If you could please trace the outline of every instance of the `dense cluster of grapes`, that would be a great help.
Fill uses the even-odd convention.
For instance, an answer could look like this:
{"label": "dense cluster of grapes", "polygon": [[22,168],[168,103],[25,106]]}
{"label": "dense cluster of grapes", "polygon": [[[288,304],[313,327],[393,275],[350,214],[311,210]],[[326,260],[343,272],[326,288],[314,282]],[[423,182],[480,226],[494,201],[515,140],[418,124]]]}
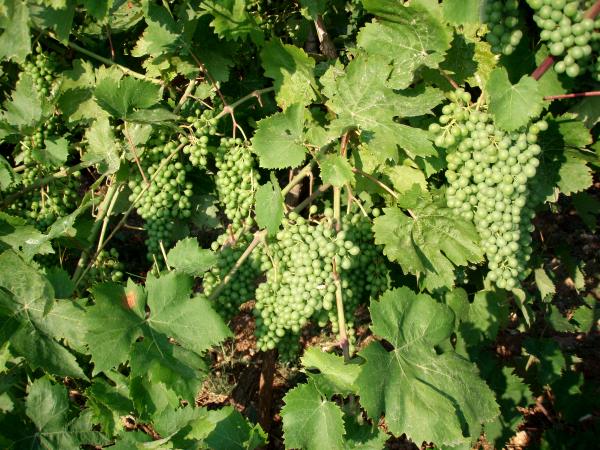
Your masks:
{"label": "dense cluster of grapes", "polygon": [[600,24],[591,19],[584,16],[585,10],[592,3],[588,1],[548,0],[527,0],[529,4],[534,10],[534,20],[541,30],[540,36],[543,41],[547,41],[551,55],[563,58],[554,65],[556,72],[565,73],[570,77],[577,77],[588,65],[594,70],[598,56],[593,54],[593,44],[597,41],[598,37],[594,31]]}
{"label": "dense cluster of grapes", "polygon": [[[216,310],[223,314],[228,321],[238,312],[240,305],[254,298],[255,282],[260,273],[260,264],[258,252],[253,252],[242,264],[214,300],[219,306]],[[204,277],[203,282],[204,294],[210,296],[236,263],[249,244],[245,233],[234,243],[230,242],[231,236],[227,234],[223,234],[212,244],[212,248],[215,252],[221,249],[217,254],[217,264]]]}
{"label": "dense cluster of grapes", "polygon": [[209,153],[208,148],[210,137],[215,135],[217,131],[216,127],[217,121],[215,117],[217,113],[216,108],[203,110],[196,108],[193,115],[188,116],[187,120],[193,130],[193,134],[188,138],[186,137],[184,142],[183,153],[189,156],[190,163],[194,166],[201,167],[206,167],[208,161],[207,157]]}
{"label": "dense cluster of grapes", "polygon": [[221,143],[215,154],[215,165],[218,170],[215,176],[215,180],[219,199],[223,205],[225,214],[232,222],[233,229],[238,231],[243,225],[252,226],[251,210],[254,202],[254,197],[260,176],[254,168],[255,164],[254,158],[249,148],[238,138],[222,138]]}
{"label": "dense cluster of grapes", "polygon": [[261,269],[266,271],[266,281],[258,286],[256,293],[256,305],[258,348],[264,351],[277,347],[280,353],[296,341],[301,329],[313,318],[319,322],[319,326],[325,326],[328,321],[332,322],[334,332],[338,332],[336,302],[336,275],[339,280],[343,294],[344,310],[348,322],[350,338],[354,332],[352,318],[357,305],[370,295],[375,295],[387,287],[387,278],[383,264],[376,264],[378,251],[374,245],[368,224],[353,216],[345,220],[342,230],[336,233],[332,227],[331,210],[325,210],[325,220],[313,224],[293,212],[284,223],[284,229],[277,234],[275,242],[270,243],[261,256]]}
{"label": "dense cluster of grapes", "polygon": [[508,55],[512,54],[523,37],[523,32],[519,27],[520,23],[518,10],[519,4],[518,0],[493,0],[485,3],[484,14],[484,20],[488,25],[490,31],[486,37],[487,41],[491,44],[493,52]]}
{"label": "dense cluster of grapes", "polygon": [[[11,214],[22,217],[38,229],[43,232],[60,217],[66,216],[77,208],[79,197],[78,192],[80,173],[76,172],[67,177],[56,179],[50,183],[33,190],[21,196],[7,207]],[[21,183],[14,189],[21,189],[30,186],[35,182],[44,177],[47,173],[41,165],[33,165],[25,168],[20,179]]]}
{"label": "dense cluster of grapes", "polygon": [[[186,180],[186,173],[192,169],[191,165],[182,163],[177,153],[168,163],[164,163],[165,159],[177,149],[177,141],[169,141],[164,133],[150,141],[140,160],[142,167],[150,184],[149,188],[143,193],[136,211],[145,221],[145,227],[148,233],[147,246],[147,256],[150,261],[160,250],[161,241],[166,248],[171,242],[171,234],[176,218],[188,219],[191,215],[191,205],[190,198],[193,193],[193,184]],[[146,182],[136,166],[133,178],[128,184],[131,190],[130,201],[134,201],[143,190]],[[156,176],[155,174],[160,168],[163,163],[163,169]]]}
{"label": "dense cluster of grapes", "polygon": [[490,271],[488,277],[501,288],[513,289],[527,274],[525,269],[531,253],[531,234],[533,227],[534,208],[538,200],[531,191],[528,182],[536,174],[541,148],[537,143],[538,133],[547,129],[547,123],[541,120],[525,129],[509,133],[497,128],[494,124],[490,115],[478,108],[470,105],[470,94],[462,90],[451,93],[452,103],[444,106],[438,123],[431,124],[430,130],[436,134],[436,145],[448,148],[446,176],[450,184],[447,192],[448,206],[465,219],[474,222],[482,239],[483,247],[488,257]]}

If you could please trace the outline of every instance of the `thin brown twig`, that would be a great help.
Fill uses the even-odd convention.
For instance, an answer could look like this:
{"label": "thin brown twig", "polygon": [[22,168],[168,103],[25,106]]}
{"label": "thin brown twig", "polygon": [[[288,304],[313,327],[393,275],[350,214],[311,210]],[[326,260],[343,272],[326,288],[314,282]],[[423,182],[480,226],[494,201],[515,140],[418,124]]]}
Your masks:
{"label": "thin brown twig", "polygon": [[443,77],[447,80],[454,89],[459,89],[460,87],[456,81],[447,74],[445,70],[440,69],[440,72]]}
{"label": "thin brown twig", "polygon": [[546,96],[545,95],[544,100],[550,101],[551,100],[555,100],[575,98],[582,97],[589,97],[600,96],[600,91],[587,91],[589,92],[574,93],[562,94],[558,95]]}
{"label": "thin brown twig", "polygon": [[129,134],[127,127],[127,123],[125,120],[123,131],[125,136],[127,140],[135,160],[137,166],[143,178],[146,185],[149,185],[149,182],[143,169],[140,162],[135,145],[132,140]]}

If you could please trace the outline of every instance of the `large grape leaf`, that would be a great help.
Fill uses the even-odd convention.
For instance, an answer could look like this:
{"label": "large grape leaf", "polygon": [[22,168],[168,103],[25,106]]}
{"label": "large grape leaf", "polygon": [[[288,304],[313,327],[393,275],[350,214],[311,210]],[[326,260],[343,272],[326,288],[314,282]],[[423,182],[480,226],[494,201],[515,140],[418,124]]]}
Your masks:
{"label": "large grape leaf", "polygon": [[284,398],[285,405],[281,411],[283,423],[284,439],[286,448],[300,448],[308,450],[317,450],[324,449],[339,450],[343,449],[343,437],[345,433],[342,412],[336,404],[327,400],[312,381],[306,384],[301,384],[289,391]]}
{"label": "large grape leaf", "polygon": [[163,381],[179,393],[193,394],[190,386],[201,381],[199,355],[231,334],[219,315],[212,310],[207,300],[199,297],[190,298],[192,287],[192,278],[180,272],[171,272],[159,278],[149,277],[145,289],[130,282],[127,287],[114,283],[105,283],[95,286],[92,293],[95,303],[86,314],[88,330],[86,339],[94,364],[93,374],[110,369],[130,359],[133,373],[143,375]]}
{"label": "large grape leaf", "polygon": [[127,76],[118,81],[111,78],[102,79],[97,85],[94,94],[98,105],[108,112],[113,117],[124,119],[135,117],[135,113],[153,106],[157,104],[160,100],[160,86],[147,81]]}
{"label": "large grape leaf", "polygon": [[403,89],[409,86],[413,80],[415,72],[422,66],[437,68],[439,63],[443,61],[445,52],[450,46],[451,34],[449,29],[443,21],[438,7],[426,5],[419,1],[411,2],[410,6],[404,6],[396,2],[391,2],[387,5],[383,5],[379,2],[367,1],[365,5],[366,9],[381,17],[381,21],[373,21],[362,28],[357,37],[357,45],[361,48],[365,49],[368,54],[379,56],[394,64],[388,83],[394,89]]}
{"label": "large grape leaf", "polygon": [[212,267],[217,261],[216,255],[210,250],[201,248],[196,238],[189,237],[179,241],[167,254],[167,260],[170,265],[176,269],[191,276],[200,276]]}
{"label": "large grape leaf", "polygon": [[84,444],[105,444],[109,442],[101,433],[92,430],[92,425],[88,413],[72,420],[70,412],[70,403],[67,390],[64,386],[53,384],[48,378],[44,377],[36,380],[29,386],[27,398],[25,404],[25,412],[35,425],[37,431],[32,435],[24,437],[19,443],[24,448],[39,448],[51,450],[77,450]]}
{"label": "large grape leaf", "polygon": [[454,267],[483,261],[483,253],[479,245],[479,236],[473,225],[456,216],[448,209],[438,204],[424,202],[413,210],[413,218],[396,207],[386,208],[383,215],[374,220],[375,243],[384,246],[384,254],[392,261],[398,261],[405,273],[410,273],[417,276],[426,275],[428,279],[427,288],[432,289],[443,286],[452,287],[455,280]]}
{"label": "large grape leaf", "polygon": [[22,1],[12,1],[10,2],[3,2],[3,7],[0,11],[0,28],[4,30],[0,37],[0,58],[10,60],[12,59],[19,63],[24,62],[26,57],[31,53],[31,40],[29,26],[29,9],[27,3]]}
{"label": "large grape leaf", "polygon": [[435,91],[423,90],[419,93],[413,89],[404,95],[396,92],[385,84],[391,69],[384,57],[361,55],[349,63],[344,74],[335,77],[334,81],[329,81],[328,90],[330,97],[326,104],[338,117],[331,122],[331,128],[339,133],[351,128],[359,128],[362,132],[362,139],[369,142],[370,147],[376,150],[379,160],[384,163],[386,159],[398,160],[398,147],[402,148],[410,154],[422,156],[435,155],[436,151],[429,139],[429,134],[424,130],[397,123],[394,118],[425,114],[439,103],[440,97]]}
{"label": "large grape leaf", "polygon": [[259,157],[260,166],[269,169],[277,169],[298,166],[305,158],[306,150],[304,144],[304,108],[298,103],[287,108],[285,112],[280,112],[259,121],[258,127],[252,140],[252,149]]}
{"label": "large grape leaf", "polygon": [[498,408],[491,390],[479,376],[476,367],[466,359],[451,350],[438,355],[434,347],[447,341],[454,328],[454,314],[448,306],[438,303],[427,294],[416,294],[407,287],[388,291],[378,300],[371,303],[372,332],[378,337],[386,340],[394,348],[389,352],[380,342],[374,342],[359,353],[366,361],[356,382],[362,405],[372,419],[377,421],[383,413],[389,430],[396,435],[405,434],[417,444],[433,441],[436,445],[456,445],[474,440],[479,437],[481,424],[498,416]]}
{"label": "large grape leaf", "polygon": [[488,82],[485,87],[487,95],[489,96],[489,111],[494,117],[496,125],[505,130],[512,131],[524,126],[531,120],[535,118],[541,113],[543,106],[543,97],[540,93],[538,83],[536,80],[526,75],[521,78],[517,84],[513,85],[508,78],[508,74],[505,68],[498,68],[491,72]]}
{"label": "large grape leaf", "polygon": [[260,54],[262,63],[266,76],[273,79],[276,92],[276,99],[279,106],[284,110],[290,105],[297,103],[305,106],[311,103],[316,97],[316,82],[314,74],[315,61],[300,48],[293,45],[284,44],[278,39],[273,39],[265,44]]}
{"label": "large grape leaf", "polygon": [[26,263],[12,249],[0,254],[0,287],[5,289],[0,294],[0,344],[10,341],[12,350],[17,354],[25,357],[32,368],[41,368],[53,374],[87,379],[74,356],[57,341],[69,336],[73,339],[73,333],[85,333],[80,320],[84,312],[66,300],[55,304],[52,286],[42,274]]}

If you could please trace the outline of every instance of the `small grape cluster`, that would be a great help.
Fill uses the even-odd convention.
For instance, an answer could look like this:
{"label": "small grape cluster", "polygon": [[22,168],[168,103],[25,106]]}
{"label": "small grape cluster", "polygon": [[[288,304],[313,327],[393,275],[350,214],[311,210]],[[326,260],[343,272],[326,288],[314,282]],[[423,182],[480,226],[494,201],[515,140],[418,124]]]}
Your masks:
{"label": "small grape cluster", "polygon": [[109,250],[101,250],[98,254],[95,260],[85,276],[85,285],[90,285],[109,281],[118,282],[122,281],[124,276],[124,264],[119,259],[119,253],[114,247]]}
{"label": "small grape cluster", "polygon": [[461,89],[449,95],[452,102],[443,107],[439,122],[431,125],[429,130],[438,135],[435,141],[437,145],[448,149],[446,177],[450,184],[447,193],[448,206],[465,219],[474,222],[481,237],[483,247],[488,257],[490,271],[487,278],[501,288],[513,289],[527,275],[526,264],[531,254],[531,234],[533,226],[534,209],[539,200],[531,191],[529,182],[536,174],[542,149],[537,143],[539,132],[548,128],[546,121],[540,121],[518,131],[506,132],[496,127],[490,115],[481,108],[470,105],[470,94]]}
{"label": "small grape cluster", "polygon": [[[177,140],[168,140],[164,133],[151,140],[140,159],[141,165],[150,184],[149,188],[142,194],[137,211],[144,220],[148,236],[146,243],[148,260],[152,260],[154,255],[159,253],[161,241],[166,248],[171,242],[171,233],[176,219],[185,219],[191,217],[191,205],[190,198],[193,194],[193,184],[186,180],[186,173],[192,169],[191,165],[180,162],[180,157],[177,153],[168,163],[163,163],[164,159],[168,157],[177,149]],[[143,190],[146,183],[136,166],[133,178],[128,184],[132,192],[128,200],[134,201]],[[155,175],[162,163],[163,167],[159,173]]]}
{"label": "small grape cluster", "polygon": [[[66,216],[77,208],[79,196],[78,191],[81,173],[77,171],[67,177],[54,179],[49,183],[20,196],[17,200],[8,206],[8,210],[13,214],[21,217],[43,232],[60,217]],[[20,183],[13,188],[14,191],[28,187],[48,174],[48,170],[43,166],[36,163],[33,157],[31,148],[24,146],[22,141],[24,169],[19,179]]]}
{"label": "small grape cluster", "polygon": [[594,58],[592,44],[596,39],[594,29],[598,27],[594,20],[584,17],[585,7],[591,2],[577,0],[573,1],[563,0],[528,0],[529,5],[534,9],[534,20],[541,29],[540,39],[548,43],[550,54],[555,57],[563,57],[554,66],[555,71],[559,73],[565,73],[570,77],[576,77],[581,74],[586,67],[595,62],[597,54]]}
{"label": "small grape cluster", "polygon": [[491,45],[493,53],[502,53],[506,55],[512,54],[523,37],[523,33],[520,28],[519,11],[519,4],[518,0],[493,0],[485,3],[484,16],[484,21],[487,23],[490,30],[486,38]]}
{"label": "small grape cluster", "polygon": [[[214,299],[218,306],[217,311],[229,320],[239,312],[240,305],[254,298],[255,282],[260,273],[260,264],[258,252],[253,252],[240,266],[232,277]],[[211,247],[216,252],[221,249],[217,254],[217,263],[203,278],[204,293],[210,297],[239,259],[249,243],[244,234],[234,242],[231,242],[231,236],[227,233],[218,237],[213,243]]]}
{"label": "small grape cluster", "polygon": [[216,107],[211,109],[204,109],[196,108],[193,115],[187,116],[187,121],[192,128],[193,132],[189,137],[185,137],[183,143],[186,144],[183,148],[183,153],[189,156],[190,163],[194,166],[199,167],[206,167],[208,162],[207,158],[209,153],[208,147],[211,137],[216,135],[217,131]]}
{"label": "small grape cluster", "polygon": [[325,209],[325,219],[314,224],[292,212],[284,223],[284,228],[277,234],[275,242],[270,243],[261,256],[262,270],[266,272],[266,281],[258,286],[256,291],[257,343],[259,349],[265,351],[277,347],[280,352],[288,353],[296,349],[300,330],[312,319],[316,319],[319,326],[323,327],[331,320],[333,332],[339,332],[336,304],[336,294],[338,281],[343,294],[344,310],[351,342],[354,334],[353,316],[357,306],[369,296],[376,295],[387,287],[387,277],[381,258],[381,254],[374,244],[368,220],[364,222],[357,216],[348,216],[339,232],[334,232],[331,209]]}
{"label": "small grape cluster", "polygon": [[53,83],[56,77],[55,75],[56,67],[53,57],[49,54],[43,52],[42,48],[38,45],[35,52],[32,56],[31,59],[24,62],[22,68],[23,72],[31,76],[38,94],[44,97],[48,96],[51,92]]}
{"label": "small grape cluster", "polygon": [[215,154],[215,165],[218,170],[215,176],[215,181],[220,202],[223,204],[226,216],[231,220],[234,231],[239,230],[243,225],[250,226],[254,223],[250,213],[254,202],[254,198],[260,177],[259,173],[255,170],[255,161],[249,147],[239,138],[222,138],[220,145]]}

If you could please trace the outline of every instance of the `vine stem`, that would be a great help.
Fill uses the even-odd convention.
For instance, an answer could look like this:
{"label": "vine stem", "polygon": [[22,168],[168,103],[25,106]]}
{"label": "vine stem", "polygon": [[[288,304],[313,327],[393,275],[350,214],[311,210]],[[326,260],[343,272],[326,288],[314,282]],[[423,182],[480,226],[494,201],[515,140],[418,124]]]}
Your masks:
{"label": "vine stem", "polygon": [[[96,251],[93,256],[92,261],[94,261],[100,252],[105,248],[108,243],[116,234],[121,227],[125,224],[128,217],[134,209],[138,202],[150,187],[152,184],[146,184],[132,202],[128,209],[124,213],[121,219],[100,247]],[[185,144],[180,144],[176,149],[163,159],[155,172],[151,176],[150,181],[154,180],[164,169],[175,155],[183,148]],[[76,288],[91,267],[91,263],[88,263],[77,280],[73,277]]]}
{"label": "vine stem", "polygon": [[235,109],[235,108],[249,100],[256,98],[260,102],[261,95],[274,91],[276,87],[271,87],[267,88],[259,89],[253,91],[245,96],[232,103],[228,105],[224,106],[223,110],[214,118],[218,120],[227,115],[230,115]]}
{"label": "vine stem", "polygon": [[[99,206],[95,221],[91,228],[89,241],[91,242],[95,241],[97,235],[101,227],[107,214],[113,199],[116,195],[118,184],[113,182],[109,187],[102,202]],[[89,255],[89,249],[85,249],[82,253],[77,263],[75,271],[72,277],[72,282],[77,282],[82,277],[82,273],[87,264]],[[101,248],[100,244],[97,248]]]}
{"label": "vine stem", "polygon": [[322,52],[327,58],[332,59],[337,58],[337,51],[335,46],[330,36],[325,27],[322,15],[318,15],[314,20],[315,28],[317,32],[317,36],[320,43],[320,48]]}
{"label": "vine stem", "polygon": [[349,348],[349,344],[344,313],[342,289],[339,275],[337,269],[335,259],[332,262],[332,273],[334,284],[336,288],[336,294],[335,292],[339,332],[340,338],[340,342],[339,344],[342,350],[344,361],[347,362],[350,360]]}
{"label": "vine stem", "polygon": [[121,189],[120,184],[112,194],[112,199],[106,211],[102,220],[102,226],[99,239],[97,249],[103,248],[102,246],[110,218],[110,216],[118,199],[118,195]]}
{"label": "vine stem", "polygon": [[298,213],[305,209],[313,200],[321,195],[328,190],[332,186],[329,184],[325,184],[318,187],[310,196],[305,199],[300,203],[292,210],[297,213]]}
{"label": "vine stem", "polygon": [[141,165],[137,151],[135,145],[132,140],[127,128],[127,121],[124,121],[124,129],[123,127],[124,134],[127,140],[135,160],[137,166],[146,184],[149,184],[149,181]]}
{"label": "vine stem", "polygon": [[37,181],[15,193],[7,197],[0,203],[0,207],[4,207],[21,196],[31,191],[48,184],[54,180],[66,177],[76,172],[89,166],[89,163],[79,163],[79,164],[61,170],[45,177]]}
{"label": "vine stem", "polygon": [[544,100],[554,100],[567,99],[581,97],[587,97],[600,96],[600,91],[587,91],[589,92],[573,93],[548,96],[544,96]]}
{"label": "vine stem", "polygon": [[[113,66],[121,70],[124,74],[129,75],[136,78],[148,81],[154,84],[163,85],[164,83],[160,80],[152,78],[138,72],[132,70],[122,65],[117,63],[110,59],[97,54],[78,45],[70,41],[66,41],[66,45],[76,51],[92,58],[109,66]],[[47,32],[47,35],[58,42],[63,43],[62,41],[57,38],[55,34],[51,32]]]}
{"label": "vine stem", "polygon": [[[392,189],[384,183],[379,180],[371,175],[361,170],[356,168],[352,168],[353,172],[362,176],[368,179],[378,186],[380,187],[391,195],[397,200],[399,199],[399,194]],[[413,219],[417,218],[416,214],[410,209],[405,209]]]}
{"label": "vine stem", "polygon": [[[550,55],[543,60],[541,64],[537,67],[531,75],[535,80],[539,80],[553,65],[554,61],[554,56]],[[600,0],[597,0],[586,12],[583,17],[586,18],[595,19],[598,14],[600,14]]]}
{"label": "vine stem", "polygon": [[183,94],[174,110],[174,114],[179,114],[179,113],[186,102],[191,95],[197,83],[197,78],[193,78],[188,84]]}

